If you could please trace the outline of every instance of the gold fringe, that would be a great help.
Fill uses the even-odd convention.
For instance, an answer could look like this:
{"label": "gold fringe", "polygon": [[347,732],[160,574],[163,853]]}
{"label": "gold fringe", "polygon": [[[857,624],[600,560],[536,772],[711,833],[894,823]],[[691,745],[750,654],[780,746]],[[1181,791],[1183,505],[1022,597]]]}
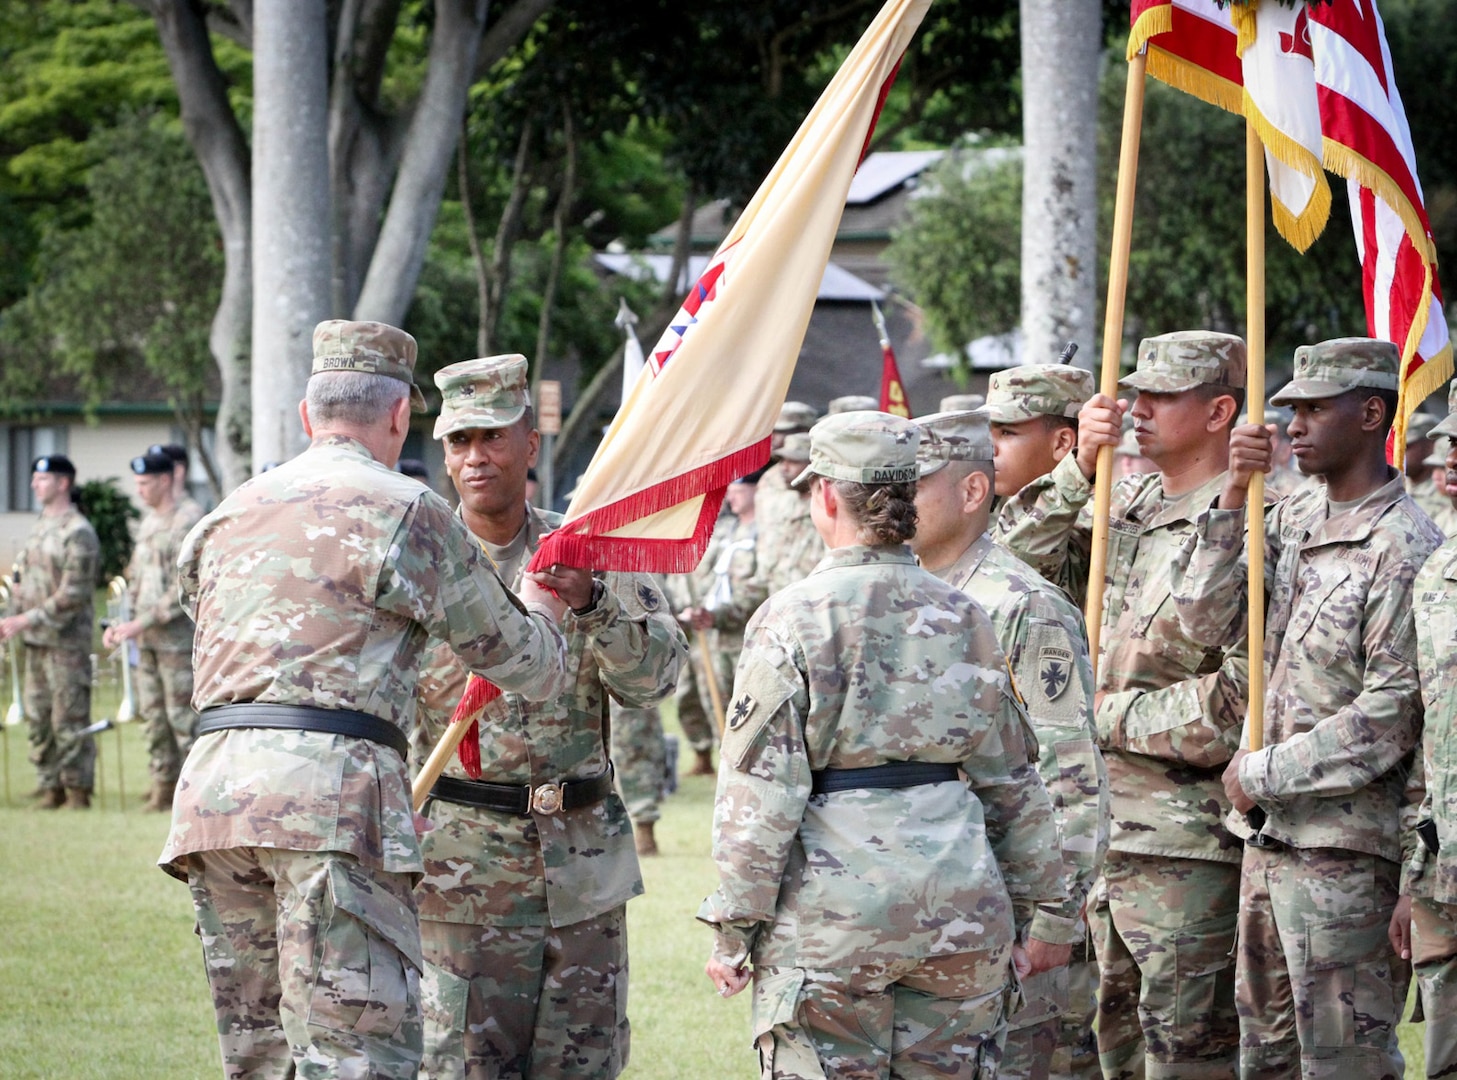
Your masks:
{"label": "gold fringe", "polygon": [[1271,193],[1272,222],[1278,234],[1298,252],[1304,254],[1321,234],[1328,221],[1332,198],[1328,183],[1319,183],[1304,211],[1297,216]]}
{"label": "gold fringe", "polygon": [[[1453,376],[1453,352],[1450,342],[1400,385],[1396,420],[1393,426],[1391,451],[1395,467],[1404,468],[1406,434],[1410,417],[1414,414],[1426,398],[1446,386]],[[1416,337],[1425,330],[1425,318]]]}
{"label": "gold fringe", "polygon": [[1142,51],[1150,38],[1159,34],[1172,32],[1172,14],[1170,6],[1161,6],[1146,10],[1131,27],[1127,48],[1127,58],[1130,62],[1138,53]]}
{"label": "gold fringe", "polygon": [[1147,73],[1173,87],[1237,115],[1241,113],[1243,88],[1205,69],[1189,63],[1155,46],[1148,49]]}
{"label": "gold fringe", "polygon": [[1370,189],[1383,199],[1396,211],[1415,247],[1429,265],[1436,264],[1436,250],[1415,209],[1406,198],[1400,188],[1384,170],[1346,145],[1324,136],[1323,143],[1325,168]]}
{"label": "gold fringe", "polygon": [[1297,215],[1272,195],[1272,219],[1279,234],[1298,251],[1303,254],[1320,235],[1327,223],[1332,202],[1332,195],[1322,167],[1321,159],[1310,149],[1289,136],[1266,118],[1248,92],[1243,90],[1243,111],[1248,121],[1255,129],[1263,145],[1282,163],[1315,181],[1314,191],[1304,210]]}
{"label": "gold fringe", "polygon": [[1236,56],[1242,59],[1246,49],[1253,45],[1257,38],[1257,16],[1258,0],[1249,0],[1248,3],[1231,5],[1229,9],[1231,23],[1237,34]]}

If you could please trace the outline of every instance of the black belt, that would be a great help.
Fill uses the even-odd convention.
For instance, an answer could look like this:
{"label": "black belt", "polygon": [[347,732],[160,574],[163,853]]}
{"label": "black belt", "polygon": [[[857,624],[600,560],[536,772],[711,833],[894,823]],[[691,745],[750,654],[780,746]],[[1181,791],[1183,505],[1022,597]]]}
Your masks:
{"label": "black belt", "polygon": [[1440,843],[1435,819],[1427,819],[1416,825],[1416,831],[1423,845],[1431,855],[1436,855],[1440,853]]}
{"label": "black belt", "polygon": [[499,783],[467,780],[441,776],[431,789],[430,798],[520,816],[527,816],[531,813],[551,814],[588,807],[602,801],[611,793],[613,785],[613,769],[609,763],[608,769],[596,777],[580,780],[536,785]]}
{"label": "black belt", "polygon": [[257,729],[289,729],[311,731],[364,739],[391,748],[403,759],[407,759],[409,747],[407,736],[395,725],[371,714],[345,709],[325,709],[301,705],[247,702],[212,707],[201,712],[196,735],[234,728]]}
{"label": "black belt", "polygon": [[890,763],[864,768],[828,768],[812,772],[812,795],[858,789],[900,789],[961,779],[959,767],[953,764],[912,761]]}

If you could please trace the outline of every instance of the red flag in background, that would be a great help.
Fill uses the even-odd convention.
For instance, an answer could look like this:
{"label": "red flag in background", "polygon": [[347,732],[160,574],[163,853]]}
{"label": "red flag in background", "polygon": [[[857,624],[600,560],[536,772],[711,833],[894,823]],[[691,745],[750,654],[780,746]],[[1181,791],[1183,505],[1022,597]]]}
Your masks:
{"label": "red flag in background", "polygon": [[877,330],[882,351],[882,372],[879,407],[882,411],[909,419],[912,413],[883,314],[876,302],[871,300],[872,317]]}
{"label": "red flag in background", "polygon": [[[529,569],[557,562],[596,569],[674,573],[694,569],[705,551],[728,484],[768,461],[772,428],[785,399],[854,174],[862,160],[902,56],[932,0],[887,0],[831,81],[694,286],[647,361],[579,483],[562,525],[543,539]],[[451,721],[474,720],[498,689],[473,674]],[[469,733],[460,746],[476,742]]]}

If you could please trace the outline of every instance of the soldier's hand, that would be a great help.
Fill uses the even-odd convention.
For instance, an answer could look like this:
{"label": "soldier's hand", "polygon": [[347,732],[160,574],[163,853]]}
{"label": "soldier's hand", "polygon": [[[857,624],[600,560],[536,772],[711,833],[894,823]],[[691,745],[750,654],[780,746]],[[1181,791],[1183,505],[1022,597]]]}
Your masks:
{"label": "soldier's hand", "polygon": [[1223,774],[1223,783],[1226,794],[1235,810],[1245,815],[1258,804],[1250,798],[1241,785],[1238,774],[1241,761],[1251,753],[1245,749],[1240,749],[1234,755]]}
{"label": "soldier's hand", "polygon": [[559,624],[565,616],[568,604],[557,595],[539,582],[540,575],[527,573],[523,576],[518,596],[525,603],[534,603],[542,605],[549,609]]}
{"label": "soldier's hand", "polygon": [[1078,432],[1077,463],[1084,476],[1090,480],[1094,478],[1099,448],[1103,446],[1117,447],[1122,438],[1122,418],[1128,407],[1126,402],[1119,401],[1102,394],[1095,394],[1082,408],[1078,415]]}
{"label": "soldier's hand", "polygon": [[108,648],[115,648],[123,642],[137,635],[141,629],[140,620],[131,620],[125,623],[114,625],[107,628],[103,635],[103,645]]}
{"label": "soldier's hand", "polygon": [[554,564],[531,577],[545,587],[555,592],[570,608],[579,610],[588,607],[592,601],[594,588],[592,572],[586,569],[568,566],[564,564]]}
{"label": "soldier's hand", "polygon": [[1235,428],[1231,433],[1229,448],[1229,467],[1220,503],[1221,509],[1237,509],[1245,504],[1248,488],[1255,474],[1270,472],[1273,464],[1273,451],[1274,425],[1245,424]]}
{"label": "soldier's hand", "polygon": [[734,996],[747,986],[751,977],[748,967],[735,968],[711,958],[705,966],[705,972],[719,994],[725,998]]}
{"label": "soldier's hand", "polygon": [[0,618],[0,641],[4,641],[28,628],[29,620],[25,614]]}
{"label": "soldier's hand", "polygon": [[714,624],[714,618],[713,613],[703,608],[693,608],[687,612],[689,624],[696,630],[702,631],[711,630]]}
{"label": "soldier's hand", "polygon": [[1021,946],[1014,944],[1012,948],[1012,962],[1019,979],[1025,979],[1033,972],[1032,962],[1027,951]]}
{"label": "soldier's hand", "polygon": [[1388,937],[1393,950],[1402,960],[1410,960],[1412,955],[1411,946],[1411,921],[1412,899],[1411,895],[1401,895],[1395,907],[1388,929]]}
{"label": "soldier's hand", "polygon": [[1066,966],[1070,962],[1072,954],[1072,944],[1051,944],[1031,936],[1028,940],[1026,952],[1030,965],[1030,973],[1034,974]]}

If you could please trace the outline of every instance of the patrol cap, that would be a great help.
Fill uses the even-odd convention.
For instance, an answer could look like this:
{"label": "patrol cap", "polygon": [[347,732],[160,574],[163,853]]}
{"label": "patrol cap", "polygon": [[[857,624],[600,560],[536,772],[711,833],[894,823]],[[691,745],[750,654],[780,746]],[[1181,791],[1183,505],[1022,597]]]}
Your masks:
{"label": "patrol cap", "polygon": [[818,415],[811,405],[796,401],[786,401],[781,407],[778,418],[775,423],[772,430],[777,433],[789,433],[799,431],[808,431],[818,419]]}
{"label": "patrol cap", "polygon": [[1120,386],[1145,391],[1169,393],[1183,392],[1200,385],[1212,385],[1238,389],[1245,387],[1246,367],[1246,348],[1243,340],[1234,335],[1210,331],[1198,330],[1175,332],[1145,339],[1139,344],[1136,370],[1119,381]]}
{"label": "patrol cap", "polygon": [[1340,338],[1297,347],[1294,358],[1294,377],[1270,399],[1273,404],[1325,399],[1362,387],[1395,391],[1398,387],[1399,353],[1394,343],[1367,338]]}
{"label": "patrol cap", "polygon": [[137,475],[158,475],[165,474],[170,476],[173,470],[173,460],[164,453],[150,451],[130,460],[130,470]]}
{"label": "patrol cap", "polygon": [[955,394],[945,396],[939,401],[937,413],[970,411],[981,407],[986,404],[986,397],[980,394]]}
{"label": "patrol cap", "polygon": [[1408,420],[1405,438],[1405,444],[1409,446],[1415,443],[1431,437],[1430,432],[1437,423],[1437,417],[1424,411],[1420,411],[1413,414]]}
{"label": "patrol cap", "polygon": [[959,411],[944,411],[917,418],[914,423],[921,429],[922,437],[917,454],[921,477],[934,474],[952,461],[989,462],[993,460],[994,450],[987,418],[981,411],[963,410]]}
{"label": "patrol cap", "polygon": [[1452,441],[1449,436],[1437,436],[1434,440],[1434,448],[1431,454],[1423,460],[1422,464],[1430,467],[1445,468],[1447,455],[1450,453]]}
{"label": "patrol cap", "polygon": [[827,406],[827,415],[834,415],[856,411],[879,411],[879,399],[863,395],[848,395],[831,399]]}
{"label": "patrol cap", "polygon": [[32,473],[46,473],[69,476],[73,478],[77,475],[75,466],[67,456],[62,454],[53,454],[37,457],[32,464]]}
{"label": "patrol cap", "polygon": [[1454,380],[1449,389],[1449,415],[1431,428],[1428,432],[1428,437],[1445,436],[1457,436],[1457,380]]}
{"label": "patrol cap", "polygon": [[1094,393],[1093,375],[1089,371],[1063,364],[1040,364],[1019,366],[994,373],[990,379],[984,412],[990,422],[1007,424],[1018,423],[1040,416],[1073,418]]}
{"label": "patrol cap", "polygon": [[810,447],[810,437],[808,432],[794,432],[787,436],[783,445],[778,452],[779,459],[807,463],[811,460]]}
{"label": "patrol cap", "polygon": [[189,455],[185,445],[175,444],[153,444],[147,448],[146,454],[162,454],[166,456],[176,465],[181,465],[185,467],[189,465]]}
{"label": "patrol cap", "polygon": [[510,426],[520,420],[530,402],[527,380],[528,362],[525,356],[518,354],[504,354],[459,362],[443,368],[435,374],[434,380],[442,395],[441,414],[434,427],[434,438],[440,439],[453,432],[470,429],[492,429]]}
{"label": "patrol cap", "polygon": [[426,406],[423,394],[413,381],[418,348],[415,339],[404,331],[380,322],[329,320],[318,324],[313,333],[313,361],[311,374],[345,371],[379,374],[401,380],[409,386],[412,412],[425,413]]}
{"label": "patrol cap", "polygon": [[810,433],[810,465],[792,482],[797,488],[815,475],[835,480],[865,484],[913,483],[920,475],[916,457],[920,439],[920,429],[913,421],[878,411],[856,410],[828,416],[817,423]]}
{"label": "patrol cap", "polygon": [[1123,432],[1119,442],[1114,451],[1115,456],[1126,457],[1142,457],[1142,451],[1137,442],[1135,431],[1131,428]]}

